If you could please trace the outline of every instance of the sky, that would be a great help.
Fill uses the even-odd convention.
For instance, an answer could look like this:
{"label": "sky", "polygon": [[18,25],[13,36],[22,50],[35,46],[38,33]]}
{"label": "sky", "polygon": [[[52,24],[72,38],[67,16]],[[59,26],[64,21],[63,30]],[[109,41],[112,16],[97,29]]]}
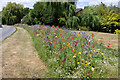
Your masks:
{"label": "sky", "polygon": [[[84,6],[88,6],[97,5],[101,3],[102,2],[108,6],[110,6],[112,4],[118,6],[118,3],[120,0],[78,0],[77,4],[76,5],[77,8],[84,8]],[[0,0],[0,11],[2,11],[2,8],[6,6],[7,4],[7,2],[14,2],[19,3],[24,5],[24,7],[30,7],[28,8],[33,9],[33,5],[38,1],[40,0]]]}

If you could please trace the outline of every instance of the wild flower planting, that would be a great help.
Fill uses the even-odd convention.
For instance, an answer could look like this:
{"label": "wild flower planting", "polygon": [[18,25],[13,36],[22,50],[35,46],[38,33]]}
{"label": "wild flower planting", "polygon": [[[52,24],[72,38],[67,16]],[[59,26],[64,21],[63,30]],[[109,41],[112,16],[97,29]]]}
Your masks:
{"label": "wild flower planting", "polygon": [[[46,26],[44,26],[34,27],[34,32],[33,40],[38,42],[35,45],[36,48],[39,52],[40,57],[45,63],[46,61],[46,65],[48,65],[52,72],[51,73],[53,77],[78,78],[100,78],[105,77],[103,78],[110,77],[116,77],[117,71],[117,58],[118,52],[110,48],[111,47],[111,43],[109,42],[104,46],[101,40],[94,40],[95,34],[88,34],[84,32],[81,31],[77,32],[72,31],[68,29],[62,30],[64,29],[60,29],[57,25],[55,28],[54,24],[52,27]],[[25,28],[28,30],[28,28],[24,27]],[[111,68],[113,69],[115,70],[111,70]],[[33,29],[33,28],[31,29],[32,31]],[[33,32],[32,33],[33,35]]]}

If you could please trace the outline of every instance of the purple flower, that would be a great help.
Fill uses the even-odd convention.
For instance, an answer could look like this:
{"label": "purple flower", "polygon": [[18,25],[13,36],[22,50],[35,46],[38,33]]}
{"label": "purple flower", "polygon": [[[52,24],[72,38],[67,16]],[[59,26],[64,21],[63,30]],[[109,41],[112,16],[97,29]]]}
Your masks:
{"label": "purple flower", "polygon": [[86,54],[87,52],[88,51],[83,52]]}

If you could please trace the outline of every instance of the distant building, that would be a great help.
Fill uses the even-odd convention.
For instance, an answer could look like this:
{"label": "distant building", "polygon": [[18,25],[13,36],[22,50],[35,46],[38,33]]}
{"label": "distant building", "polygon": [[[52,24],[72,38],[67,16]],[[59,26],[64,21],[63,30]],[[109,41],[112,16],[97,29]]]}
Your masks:
{"label": "distant building", "polygon": [[120,8],[120,0],[118,3],[118,7]]}

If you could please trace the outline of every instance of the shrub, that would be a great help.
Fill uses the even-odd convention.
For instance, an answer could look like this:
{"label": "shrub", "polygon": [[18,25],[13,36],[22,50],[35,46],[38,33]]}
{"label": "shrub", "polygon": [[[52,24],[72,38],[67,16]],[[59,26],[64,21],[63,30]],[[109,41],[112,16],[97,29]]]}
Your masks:
{"label": "shrub", "polygon": [[114,33],[116,34],[120,34],[120,30],[116,29]]}

